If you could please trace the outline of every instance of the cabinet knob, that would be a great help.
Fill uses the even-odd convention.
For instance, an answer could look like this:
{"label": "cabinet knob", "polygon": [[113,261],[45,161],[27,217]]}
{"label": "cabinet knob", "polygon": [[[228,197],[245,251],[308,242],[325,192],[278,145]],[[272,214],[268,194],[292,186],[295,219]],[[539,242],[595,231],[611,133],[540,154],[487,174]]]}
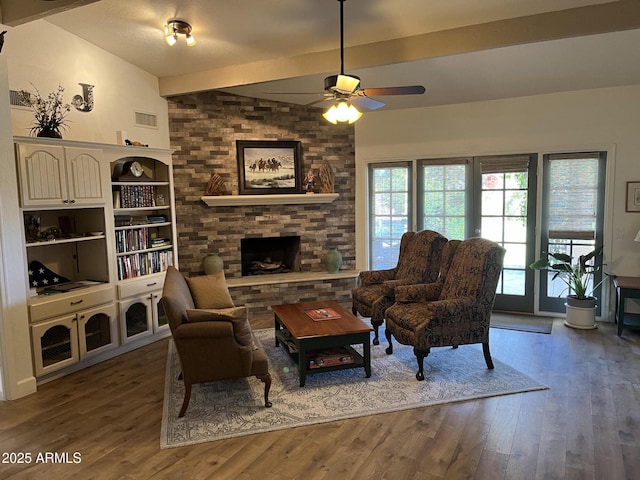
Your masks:
{"label": "cabinet knob", "polygon": [[75,301],[70,302],[70,305],[74,306],[75,305],[81,304],[83,301],[83,299],[79,299],[81,300]]}
{"label": "cabinet knob", "polygon": [[146,285],[147,287],[151,287],[157,285],[157,282],[153,282],[151,283],[147,283]]}
{"label": "cabinet knob", "polygon": [[72,204],[76,203],[76,200],[75,199],[71,200],[68,202]]}

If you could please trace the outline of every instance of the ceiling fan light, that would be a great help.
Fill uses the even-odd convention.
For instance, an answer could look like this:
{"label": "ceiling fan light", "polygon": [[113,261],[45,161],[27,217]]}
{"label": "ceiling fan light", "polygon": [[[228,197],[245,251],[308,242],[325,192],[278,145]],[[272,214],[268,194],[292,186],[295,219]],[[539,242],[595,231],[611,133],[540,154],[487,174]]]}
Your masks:
{"label": "ceiling fan light", "polygon": [[323,115],[326,120],[333,124],[342,123],[353,123],[359,119],[363,114],[354,106],[344,101],[339,101],[338,103],[331,106]]}
{"label": "ceiling fan light", "polygon": [[191,34],[187,34],[186,37],[186,42],[187,46],[192,46],[196,44],[195,36],[194,38]]}
{"label": "ceiling fan light", "polygon": [[342,93],[349,94],[353,92],[358,88],[360,81],[358,77],[340,74],[337,78],[335,89]]}

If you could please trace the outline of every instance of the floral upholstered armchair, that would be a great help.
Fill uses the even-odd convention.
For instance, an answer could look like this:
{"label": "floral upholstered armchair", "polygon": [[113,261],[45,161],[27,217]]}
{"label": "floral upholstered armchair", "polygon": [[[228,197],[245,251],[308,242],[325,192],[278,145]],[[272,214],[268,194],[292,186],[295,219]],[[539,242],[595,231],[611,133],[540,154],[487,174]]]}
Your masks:
{"label": "floral upholstered armchair", "polygon": [[393,269],[361,271],[359,277],[359,286],[352,290],[352,310],[354,314],[360,313],[364,317],[370,317],[375,333],[373,344],[379,345],[378,331],[379,327],[383,322],[386,309],[394,303],[394,291],[397,286],[420,283],[427,283],[435,281],[438,277],[440,269],[440,259],[443,247],[447,242],[447,238],[434,231],[425,230],[417,232],[407,232],[402,235],[397,265]]}
{"label": "floral upholstered armchair", "polygon": [[494,302],[497,285],[502,269],[505,250],[494,242],[481,238],[473,238],[463,241],[451,241],[444,247],[441,276],[436,283],[397,287],[395,294],[396,303],[386,310],[386,336],[389,342],[386,354],[393,354],[392,335],[401,344],[413,346],[418,364],[417,380],[424,380],[423,364],[432,347],[452,346],[456,349],[459,345],[479,343],[483,345],[484,358],[489,369],[493,368],[489,347],[489,337],[490,317]]}

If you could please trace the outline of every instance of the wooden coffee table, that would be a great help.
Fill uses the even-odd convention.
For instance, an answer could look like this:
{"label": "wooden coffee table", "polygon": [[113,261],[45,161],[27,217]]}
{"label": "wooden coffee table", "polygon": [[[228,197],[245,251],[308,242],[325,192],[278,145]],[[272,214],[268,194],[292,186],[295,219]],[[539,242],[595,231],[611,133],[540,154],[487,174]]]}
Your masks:
{"label": "wooden coffee table", "polygon": [[[275,342],[277,347],[282,342],[285,347],[289,346],[288,352],[297,360],[299,374],[300,386],[304,386],[307,374],[323,372],[348,368],[357,368],[364,367],[366,378],[371,377],[370,333],[373,329],[334,301],[316,301],[292,304],[275,305],[271,306],[274,313],[275,325]],[[346,348],[347,355],[353,358],[353,362],[310,368],[309,363],[310,353],[341,347]],[[340,318],[313,320],[305,311],[330,308],[338,314]],[[362,355],[350,346],[362,343],[363,349]]]}

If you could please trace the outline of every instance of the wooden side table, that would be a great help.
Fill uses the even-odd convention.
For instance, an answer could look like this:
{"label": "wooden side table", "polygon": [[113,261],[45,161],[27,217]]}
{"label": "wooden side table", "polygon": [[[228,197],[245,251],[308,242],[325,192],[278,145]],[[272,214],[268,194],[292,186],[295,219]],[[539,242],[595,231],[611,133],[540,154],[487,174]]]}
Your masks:
{"label": "wooden side table", "polygon": [[615,319],[617,323],[617,330],[618,336],[621,336],[623,328],[640,329],[640,314],[630,313],[625,313],[625,303],[628,298],[633,298],[640,299],[640,277],[618,276],[613,276],[613,283],[616,289],[616,296]]}

